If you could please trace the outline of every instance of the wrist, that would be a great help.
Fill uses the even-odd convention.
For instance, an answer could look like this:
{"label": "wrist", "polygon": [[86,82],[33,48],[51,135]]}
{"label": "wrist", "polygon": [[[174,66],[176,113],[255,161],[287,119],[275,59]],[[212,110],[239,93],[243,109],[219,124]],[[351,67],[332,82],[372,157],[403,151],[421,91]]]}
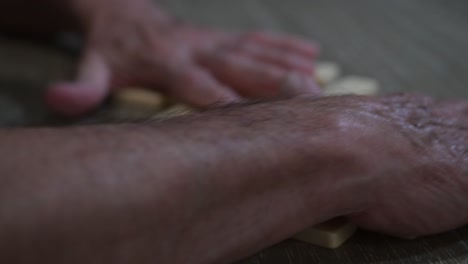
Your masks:
{"label": "wrist", "polygon": [[[372,196],[370,192],[373,183],[368,180],[369,168],[364,156],[360,152],[357,136],[362,133],[360,125],[350,126],[348,117],[331,108],[324,108],[319,111],[314,111],[321,108],[321,102],[309,104],[310,108],[300,108],[305,103],[294,100],[289,102],[272,103],[277,106],[269,110],[268,104],[248,106],[246,111],[236,110],[235,119],[242,115],[243,127],[248,126],[249,130],[239,129],[235,134],[235,139],[250,138],[233,145],[226,145],[214,155],[215,164],[206,167],[215,169],[212,173],[199,173],[211,183],[200,186],[217,186],[209,191],[203,190],[196,197],[210,196],[203,200],[206,207],[203,211],[217,210],[222,212],[227,202],[231,208],[238,208],[235,213],[245,219],[253,219],[252,223],[244,224],[254,230],[244,237],[239,233],[222,235],[239,241],[239,245],[245,245],[250,249],[262,244],[266,245],[276,242],[322,221],[326,221],[339,215],[346,215],[366,209]],[[221,115],[226,123],[223,127],[235,124],[236,120],[231,120],[232,115],[228,110]],[[257,218],[258,211],[263,213],[262,221]],[[220,159],[215,157],[224,157],[229,152],[230,159]],[[228,223],[232,217],[217,221]],[[217,197],[210,205],[209,197]],[[223,140],[223,142],[236,142],[236,140]],[[194,220],[189,223],[203,222]],[[258,241],[250,245],[249,241]],[[222,137],[222,129],[218,135]],[[257,113],[249,116],[248,113]]]}
{"label": "wrist", "polygon": [[375,159],[369,159],[374,156],[372,152],[374,134],[368,131],[361,121],[352,119],[339,111],[327,113],[323,112],[318,113],[328,115],[329,125],[323,131],[322,136],[316,138],[309,146],[314,153],[309,157],[309,163],[315,162],[315,167],[309,169],[313,174],[304,174],[306,184],[304,189],[306,200],[310,205],[309,217],[316,222],[329,220],[329,217],[316,220],[317,212],[321,212],[323,216],[344,216],[364,210],[371,206],[374,188],[376,183],[373,176],[376,172]]}

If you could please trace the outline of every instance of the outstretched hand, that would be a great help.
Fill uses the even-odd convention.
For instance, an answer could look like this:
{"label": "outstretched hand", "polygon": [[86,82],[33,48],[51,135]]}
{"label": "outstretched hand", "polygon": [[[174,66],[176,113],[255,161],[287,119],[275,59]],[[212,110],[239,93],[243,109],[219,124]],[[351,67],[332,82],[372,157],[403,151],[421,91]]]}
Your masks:
{"label": "outstretched hand", "polygon": [[313,61],[318,51],[316,45],[298,38],[261,32],[240,33],[229,33],[209,30],[182,23],[167,16],[161,16],[161,12],[154,4],[145,5],[128,3],[131,7],[124,9],[110,6],[100,15],[88,20],[86,30],[87,44],[83,53],[77,77],[74,82],[58,82],[51,85],[46,95],[47,104],[56,112],[67,115],[79,115],[96,108],[109,94],[112,89],[135,86],[140,86],[161,91],[171,97],[195,107],[206,108],[213,104],[231,103],[242,98],[265,98],[288,94],[319,93],[319,89],[311,79],[295,78],[303,82],[299,89],[286,90],[281,86],[287,76],[292,73],[312,77],[314,70]]}

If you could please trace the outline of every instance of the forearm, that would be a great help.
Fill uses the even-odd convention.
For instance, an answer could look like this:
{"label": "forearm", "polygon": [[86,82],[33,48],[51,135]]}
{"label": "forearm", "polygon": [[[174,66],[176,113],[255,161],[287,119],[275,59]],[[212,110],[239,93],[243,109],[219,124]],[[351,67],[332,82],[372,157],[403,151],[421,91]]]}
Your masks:
{"label": "forearm", "polygon": [[[0,232],[3,238],[0,246],[2,262],[31,263],[40,259],[48,263],[178,263],[202,263],[232,261],[279,241],[309,226],[352,208],[364,206],[366,201],[336,199],[343,190],[358,191],[368,183],[350,178],[354,174],[363,174],[353,155],[344,149],[338,152],[339,138],[336,120],[322,111],[320,115],[309,115],[307,123],[288,113],[292,106],[272,110],[267,104],[204,114],[194,118],[174,120],[159,124],[151,124],[55,129],[2,131],[2,163],[1,167]],[[346,171],[351,180],[336,182],[338,171]],[[334,159],[339,159],[342,165],[338,168],[328,165]]]}

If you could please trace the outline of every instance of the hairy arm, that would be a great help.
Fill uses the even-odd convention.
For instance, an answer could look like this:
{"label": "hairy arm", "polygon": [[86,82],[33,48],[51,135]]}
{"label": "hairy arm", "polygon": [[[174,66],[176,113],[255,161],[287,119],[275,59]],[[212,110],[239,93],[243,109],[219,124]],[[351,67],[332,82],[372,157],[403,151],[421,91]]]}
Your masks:
{"label": "hairy arm", "polygon": [[[0,130],[1,149],[0,170],[0,262],[9,263],[104,263],[219,263],[237,260],[284,239],[309,226],[332,217],[366,207],[366,202],[354,194],[370,188],[365,173],[357,152],[351,148],[355,127],[345,124],[338,113],[312,100],[304,100],[261,104],[229,108],[204,114],[161,122],[68,128],[22,129]],[[348,178],[341,178],[344,170]]]}

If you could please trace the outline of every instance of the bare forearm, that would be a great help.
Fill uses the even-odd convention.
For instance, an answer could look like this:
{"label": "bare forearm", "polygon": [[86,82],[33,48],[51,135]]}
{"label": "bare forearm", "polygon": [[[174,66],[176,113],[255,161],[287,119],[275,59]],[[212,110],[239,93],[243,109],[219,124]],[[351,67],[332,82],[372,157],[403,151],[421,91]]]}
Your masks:
{"label": "bare forearm", "polygon": [[330,159],[339,159],[349,174],[360,173],[350,153],[336,151],[337,139],[336,119],[323,112],[319,115],[309,115],[307,124],[289,112],[293,105],[277,108],[260,105],[204,114],[194,118],[174,120],[159,124],[150,124],[34,130],[2,131],[2,162],[1,169],[0,230],[4,238],[0,248],[2,260],[12,260],[16,263],[31,263],[41,259],[48,263],[152,263],[156,260],[160,263],[203,263],[235,260],[281,240],[308,226],[333,216],[347,208],[363,206],[362,201],[336,201],[336,193],[346,189],[358,190],[365,184],[356,180],[335,184],[336,169],[326,165]]}

